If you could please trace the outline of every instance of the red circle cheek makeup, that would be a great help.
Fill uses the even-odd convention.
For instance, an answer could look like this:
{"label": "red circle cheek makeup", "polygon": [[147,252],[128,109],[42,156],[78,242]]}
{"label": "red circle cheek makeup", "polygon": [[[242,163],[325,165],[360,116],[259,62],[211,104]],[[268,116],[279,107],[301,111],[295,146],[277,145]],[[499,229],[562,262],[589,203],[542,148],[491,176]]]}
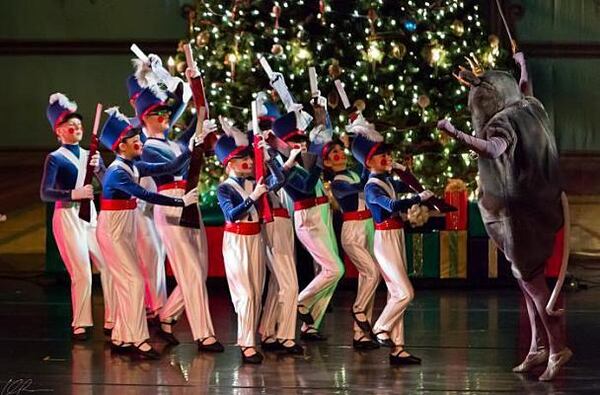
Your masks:
{"label": "red circle cheek makeup", "polygon": [[71,128],[68,128],[68,132],[71,134],[74,134],[75,133],[75,129],[73,127],[69,127]]}
{"label": "red circle cheek makeup", "polygon": [[339,161],[341,159],[340,155],[334,155],[333,157],[334,161]]}
{"label": "red circle cheek makeup", "polygon": [[380,161],[380,165],[383,166],[387,166],[388,164],[388,163],[387,159],[383,159]]}
{"label": "red circle cheek makeup", "polygon": [[160,123],[164,122],[165,118],[163,116],[159,116],[157,119],[158,122]]}
{"label": "red circle cheek makeup", "polygon": [[241,168],[245,170],[249,169],[249,165],[247,163],[243,163],[241,167],[243,167]]}
{"label": "red circle cheek makeup", "polygon": [[141,149],[141,144],[135,143],[133,146],[133,147],[136,151]]}

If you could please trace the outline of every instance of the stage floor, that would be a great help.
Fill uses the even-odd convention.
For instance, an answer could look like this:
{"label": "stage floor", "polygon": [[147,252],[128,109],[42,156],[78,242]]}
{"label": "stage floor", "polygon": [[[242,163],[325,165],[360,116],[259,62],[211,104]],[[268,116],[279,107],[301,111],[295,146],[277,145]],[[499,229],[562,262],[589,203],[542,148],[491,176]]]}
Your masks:
{"label": "stage floor", "polygon": [[[600,393],[600,309],[598,304],[600,289],[567,294],[566,300],[569,311],[567,318],[568,343],[576,355],[553,383],[539,383],[536,375],[516,375],[510,370],[524,354],[529,343],[529,335],[519,328],[527,328],[518,291],[513,289],[465,291],[457,290],[417,290],[415,300],[408,310],[406,321],[407,348],[424,360],[422,366],[392,367],[388,365],[386,349],[360,353],[351,348],[351,317],[349,312],[353,296],[350,290],[340,290],[336,295],[332,310],[326,317],[324,332],[330,339],[325,343],[307,345],[305,357],[287,357],[267,353],[263,364],[256,366],[242,365],[235,341],[236,320],[225,286],[210,286],[211,307],[218,336],[226,345],[226,353],[213,355],[198,354],[184,318],[175,329],[182,344],[167,350],[159,340],[153,343],[164,353],[162,360],[154,362],[130,361],[128,357],[112,357],[101,328],[102,302],[100,289],[93,291],[96,323],[92,340],[73,345],[69,338],[70,305],[67,285],[48,283],[41,278],[15,279],[1,278],[0,283],[0,384],[8,395],[8,382],[13,389],[46,390],[56,394],[161,394],[330,393],[486,393]],[[377,306],[381,308],[385,295],[380,291]]]}

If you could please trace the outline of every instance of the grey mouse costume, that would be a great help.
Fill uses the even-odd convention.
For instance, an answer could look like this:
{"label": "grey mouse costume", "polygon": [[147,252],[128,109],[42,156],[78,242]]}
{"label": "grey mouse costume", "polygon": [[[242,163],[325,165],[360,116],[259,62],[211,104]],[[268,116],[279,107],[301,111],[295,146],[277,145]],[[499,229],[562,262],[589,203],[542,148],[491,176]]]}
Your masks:
{"label": "grey mouse costume", "polygon": [[514,78],[506,72],[491,70],[479,77],[480,84],[472,87],[469,96],[469,107],[471,111],[476,137],[487,140],[498,138],[506,141],[506,150],[496,157],[481,154],[478,161],[480,182],[479,205],[488,234],[504,252],[512,266],[515,277],[527,279],[544,270],[545,261],[551,256],[556,232],[560,229],[563,223],[563,214],[560,197],[561,192],[558,165],[558,154],[547,114],[542,104],[536,98],[523,96]]}

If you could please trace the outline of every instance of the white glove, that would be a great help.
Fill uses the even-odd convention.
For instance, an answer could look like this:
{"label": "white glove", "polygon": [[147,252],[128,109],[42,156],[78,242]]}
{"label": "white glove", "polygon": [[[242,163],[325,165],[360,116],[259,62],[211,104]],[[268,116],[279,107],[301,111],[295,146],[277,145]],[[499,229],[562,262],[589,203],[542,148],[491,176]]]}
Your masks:
{"label": "white glove", "polygon": [[188,144],[188,148],[192,153],[194,149],[194,148],[202,144],[204,139],[204,136],[192,136]]}
{"label": "white glove", "polygon": [[268,151],[269,147],[269,146],[265,140],[264,138],[258,142],[257,147],[258,149],[263,150],[264,159],[267,161],[271,159],[271,158]]}
{"label": "white glove", "polygon": [[217,131],[217,125],[215,120],[213,119],[205,119],[203,122],[203,133],[201,133],[205,136],[213,132]]}
{"label": "white glove", "polygon": [[93,199],[93,188],[91,184],[90,184],[71,190],[71,200],[75,201],[80,200],[88,199],[89,200]]}
{"label": "white glove", "polygon": [[185,71],[185,75],[188,81],[201,76],[201,75],[198,69],[196,68],[191,68],[187,67]]}
{"label": "white glove", "polygon": [[97,171],[100,163],[100,156],[99,152],[95,152],[90,159],[90,165]]}
{"label": "white glove", "polygon": [[183,202],[186,207],[197,203],[199,199],[197,188],[197,187],[191,190],[185,194],[182,198]]}
{"label": "white glove", "polygon": [[438,121],[437,126],[437,128],[450,135],[453,137],[455,137],[457,133],[456,134],[457,130],[456,129],[449,120],[445,119]]}
{"label": "white glove", "polygon": [[422,202],[424,202],[434,196],[434,193],[429,190],[424,190],[423,192],[419,193],[419,196]]}
{"label": "white glove", "polygon": [[289,169],[293,167],[295,163],[298,156],[302,153],[303,149],[301,148],[295,148],[290,151],[290,155],[289,157],[284,164],[285,169]]}
{"label": "white glove", "polygon": [[407,168],[403,165],[399,163],[395,162],[393,162],[392,167],[393,169],[402,170],[400,171],[405,171]]}
{"label": "white glove", "polygon": [[526,67],[525,66],[525,60],[523,52],[518,52],[513,55],[513,58],[518,65],[522,68]]}
{"label": "white glove", "polygon": [[318,106],[323,108],[327,108],[327,99],[324,97],[320,95],[314,97],[312,102],[313,104],[313,106]]}
{"label": "white glove", "polygon": [[162,68],[162,61],[160,57],[158,55],[154,54],[149,54],[148,56],[148,60],[150,65],[153,70],[156,68]]}
{"label": "white glove", "polygon": [[267,187],[263,182],[263,178],[261,177],[256,184],[254,189],[253,192],[251,192],[249,196],[252,200],[256,202],[263,194],[267,192]]}

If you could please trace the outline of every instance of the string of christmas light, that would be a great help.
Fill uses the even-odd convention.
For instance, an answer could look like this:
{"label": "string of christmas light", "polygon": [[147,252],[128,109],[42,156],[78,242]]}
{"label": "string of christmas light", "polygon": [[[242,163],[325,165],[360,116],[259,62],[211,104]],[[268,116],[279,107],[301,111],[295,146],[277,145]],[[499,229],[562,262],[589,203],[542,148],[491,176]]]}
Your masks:
{"label": "string of christmas light", "polygon": [[[506,59],[497,37],[486,33],[481,18],[481,10],[476,1],[440,0],[399,2],[395,0],[302,0],[298,1],[236,0],[232,1],[198,0],[189,16],[191,36],[181,41],[191,43],[206,84],[212,113],[231,117],[240,126],[245,126],[249,119],[249,104],[259,90],[269,88],[268,80],[258,63],[258,55],[266,56],[273,69],[284,74],[287,83],[298,102],[307,103],[310,97],[307,67],[315,66],[319,75],[319,89],[328,100],[329,110],[337,132],[342,132],[349,116],[343,109],[333,83],[336,78],[342,80],[353,103],[384,135],[396,148],[395,156],[411,163],[426,186],[441,191],[449,178],[461,178],[471,186],[475,185],[476,166],[463,147],[440,135],[434,126],[437,119],[450,117],[461,130],[471,130],[465,105],[467,91],[453,79],[451,73],[465,63],[465,56],[475,55],[485,67],[495,67]],[[206,173],[201,176],[203,198],[210,200],[216,183],[222,178],[222,171],[215,160],[208,158]],[[181,45],[171,64],[171,72],[183,75],[186,67]],[[271,92],[275,101],[277,93]]]}

